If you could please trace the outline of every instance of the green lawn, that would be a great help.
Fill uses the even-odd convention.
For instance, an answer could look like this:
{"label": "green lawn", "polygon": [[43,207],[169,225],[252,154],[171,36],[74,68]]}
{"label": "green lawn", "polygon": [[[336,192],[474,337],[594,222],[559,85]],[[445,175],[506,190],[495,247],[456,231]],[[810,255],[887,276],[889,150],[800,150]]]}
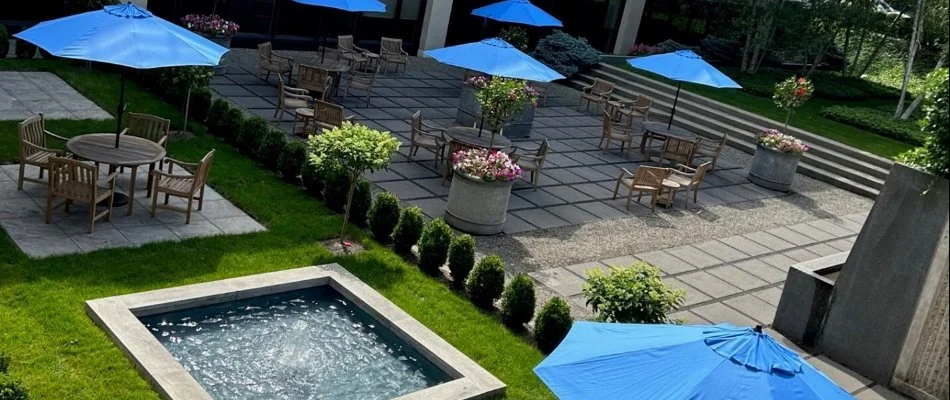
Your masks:
{"label": "green lawn", "polygon": [[[813,98],[795,112],[790,121],[790,125],[810,132],[889,159],[904,151],[911,149],[911,145],[823,117],[818,113],[822,108],[832,105],[842,105],[873,108],[893,107],[894,102],[876,99],[860,101],[835,101],[818,98]],[[781,122],[785,119],[785,112],[777,108],[770,99],[750,94],[740,90],[728,89],[719,89],[693,84],[683,84],[683,89],[714,100]],[[640,75],[674,85],[670,80],[657,75],[634,69],[625,62],[619,62],[615,65]]]}
{"label": "green lawn", "polygon": [[[211,148],[218,148],[210,185],[266,226],[269,232],[244,235],[195,239],[177,243],[154,244],[135,249],[118,249],[32,261],[23,255],[5,233],[0,233],[0,349],[12,354],[11,374],[24,380],[35,399],[158,399],[157,395],[137,372],[130,361],[84,313],[84,300],[330,262],[341,264],[507,384],[509,399],[535,399],[554,398],[531,371],[543,356],[522,337],[507,330],[493,315],[484,313],[442,283],[428,277],[384,247],[375,244],[356,231],[369,250],[354,257],[334,257],[317,243],[337,234],[341,218],[310,197],[207,134],[196,137],[169,143],[169,155],[182,160],[196,160]],[[41,69],[55,72],[107,110],[115,109],[118,85],[117,75],[96,70],[73,67],[58,61],[0,61],[0,69]],[[177,107],[163,103],[134,84],[129,86],[129,111],[150,112],[178,119]],[[114,129],[114,121],[50,121],[49,130],[69,135]],[[0,163],[16,159],[16,122],[0,122]]]}

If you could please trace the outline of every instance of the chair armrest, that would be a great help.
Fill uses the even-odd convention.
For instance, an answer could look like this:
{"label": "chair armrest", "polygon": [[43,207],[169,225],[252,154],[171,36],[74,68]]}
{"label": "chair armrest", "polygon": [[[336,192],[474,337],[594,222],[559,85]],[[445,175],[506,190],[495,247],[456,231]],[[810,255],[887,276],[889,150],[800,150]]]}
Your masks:
{"label": "chair armrest", "polygon": [[309,93],[309,89],[301,88],[284,86],[284,90],[290,94],[306,95]]}
{"label": "chair armrest", "polygon": [[43,147],[27,142],[21,142],[21,143],[26,145],[31,148],[39,151],[52,152],[57,154],[58,155],[64,155],[68,152],[61,150]]}
{"label": "chair armrest", "polygon": [[126,135],[128,132],[128,128],[124,128],[119,134],[121,136]]}
{"label": "chair armrest", "polygon": [[164,172],[159,170],[155,170],[150,172],[150,174],[155,176],[171,178],[178,179],[193,179],[196,178],[192,175],[175,174]]}
{"label": "chair armrest", "polygon": [[353,47],[354,50],[360,52],[365,53],[369,53],[370,51],[364,48],[359,47],[354,44]]}
{"label": "chair armrest", "polygon": [[440,133],[437,135],[428,131],[420,130],[416,132],[419,135],[429,137],[434,139],[438,141],[445,141],[444,132],[444,131],[438,130],[436,131]]}
{"label": "chair armrest", "polygon": [[408,51],[407,53],[404,49],[400,48],[399,50],[400,54],[405,56],[409,56]]}
{"label": "chair armrest", "polygon": [[345,116],[341,119],[344,121],[352,121],[355,117],[355,115],[348,115],[350,116]]}
{"label": "chair armrest", "polygon": [[52,133],[52,132],[44,130],[44,132],[46,135],[59,140],[64,141],[64,142],[69,140],[68,138],[58,135]]}
{"label": "chair armrest", "polygon": [[166,135],[162,137],[156,142],[159,146],[165,147],[168,139],[168,136]]}
{"label": "chair armrest", "polygon": [[433,124],[425,123],[427,122],[422,121],[421,125],[428,130],[433,130],[440,131],[444,134],[447,130],[446,128]]}
{"label": "chair armrest", "polygon": [[[167,157],[162,160],[162,162],[168,164],[168,173],[166,174],[171,174],[173,170],[173,165],[178,164],[182,166],[197,168],[201,163],[191,163],[178,160],[168,157]],[[160,172],[160,166],[159,169]]]}
{"label": "chair armrest", "polygon": [[635,175],[625,168],[621,167],[621,172],[619,177],[617,178],[620,179],[628,175],[630,176],[634,176]]}
{"label": "chair armrest", "polygon": [[117,172],[114,172],[99,180],[101,182],[114,182],[117,177]]}
{"label": "chair armrest", "polygon": [[313,97],[307,94],[306,94],[285,93],[284,96],[297,99],[304,100],[311,102],[313,101]]}

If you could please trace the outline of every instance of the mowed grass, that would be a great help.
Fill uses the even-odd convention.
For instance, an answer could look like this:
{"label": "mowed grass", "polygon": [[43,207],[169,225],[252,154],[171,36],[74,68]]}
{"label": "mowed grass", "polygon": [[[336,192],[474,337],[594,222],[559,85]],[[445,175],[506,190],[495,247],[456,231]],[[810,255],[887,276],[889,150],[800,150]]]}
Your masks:
{"label": "mowed grass", "polygon": [[[338,262],[507,384],[507,399],[546,399],[554,397],[532,373],[532,368],[544,358],[530,343],[503,327],[495,316],[481,311],[443,284],[422,274],[417,268],[353,229],[351,233],[361,238],[369,250],[354,257],[334,257],[317,243],[337,234],[342,218],[302,192],[215,139],[201,134],[202,128],[195,126],[199,136],[169,143],[169,155],[184,160],[196,160],[213,147],[218,150],[209,184],[268,228],[268,232],[153,244],[134,249],[117,249],[33,261],[22,254],[4,232],[0,234],[0,348],[12,356],[11,374],[24,380],[34,399],[158,399],[157,395],[108,336],[95,325],[85,313],[84,300],[331,262]],[[71,65],[60,61],[0,61],[0,69],[52,70],[107,110],[114,110],[118,89],[118,75]],[[178,107],[167,105],[134,84],[129,85],[129,111],[156,113],[179,121]],[[60,134],[70,135],[114,129],[114,121],[49,121],[49,129]],[[0,126],[0,161],[16,160],[16,123],[2,122]]]}
{"label": "mowed grass", "polygon": [[[796,109],[790,120],[789,125],[802,129],[823,137],[840,142],[882,157],[890,159],[900,153],[913,148],[911,145],[823,117],[819,113],[822,108],[834,105],[875,108],[892,107],[896,104],[892,101],[876,99],[857,101],[830,100],[813,97],[801,107]],[[771,99],[754,95],[741,90],[729,89],[718,89],[701,85],[684,83],[682,89],[779,122],[785,122],[786,113],[774,105]],[[620,62],[615,65],[637,74],[675,86],[676,83],[657,75],[633,68],[625,62]]]}

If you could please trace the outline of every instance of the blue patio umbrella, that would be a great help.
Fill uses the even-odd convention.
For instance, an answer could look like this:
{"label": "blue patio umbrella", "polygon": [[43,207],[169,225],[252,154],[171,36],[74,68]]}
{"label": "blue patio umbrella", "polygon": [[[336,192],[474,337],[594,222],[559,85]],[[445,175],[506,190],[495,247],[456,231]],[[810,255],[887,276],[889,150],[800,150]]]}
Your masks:
{"label": "blue patio umbrella", "polygon": [[[293,0],[294,2],[305,5],[320,7],[331,8],[355,13],[362,12],[386,12],[386,5],[378,0]],[[325,59],[325,53],[326,47],[325,38],[325,34],[322,41],[322,45],[321,60]],[[323,26],[323,14],[321,12],[318,26]]]}
{"label": "blue patio umbrella", "polygon": [[742,88],[739,84],[702,59],[703,58],[691,50],[680,50],[672,52],[628,59],[628,64],[636,68],[657,74],[673,80],[677,81],[677,90],[672,109],[668,126],[671,126],[682,82],[694,83],[719,88]]}
{"label": "blue patio umbrella", "polygon": [[796,354],[756,328],[741,328],[730,325],[665,325],[576,322],[564,340],[534,371],[561,400],[590,399],[635,400],[643,399],[764,400],[771,399],[794,400],[838,400],[854,398]]}
{"label": "blue patio umbrella", "polygon": [[[193,32],[155,16],[150,12],[135,5],[128,3],[119,5],[106,6],[101,10],[93,11],[42,22],[13,36],[32,43],[58,57],[100,62],[138,69],[183,66],[215,66],[228,50]],[[125,69],[123,67],[117,119],[116,147],[119,147],[119,136],[125,104]]]}
{"label": "blue patio umbrella", "polygon": [[472,11],[472,15],[479,16],[499,21],[543,27],[563,27],[562,22],[527,0],[506,0],[478,8]]}
{"label": "blue patio umbrella", "polygon": [[489,75],[496,76],[542,82],[548,82],[559,79],[565,79],[563,75],[531,57],[500,38],[492,38],[476,42],[425,51],[424,53],[442,63],[481,72]]}

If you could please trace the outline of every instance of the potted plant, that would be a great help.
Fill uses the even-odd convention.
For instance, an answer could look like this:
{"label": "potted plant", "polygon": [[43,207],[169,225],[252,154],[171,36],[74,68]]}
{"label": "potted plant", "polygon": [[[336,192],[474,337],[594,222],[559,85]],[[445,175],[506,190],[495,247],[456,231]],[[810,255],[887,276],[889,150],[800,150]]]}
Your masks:
{"label": "potted plant", "polygon": [[489,130],[494,134],[501,134],[503,129],[506,137],[516,138],[529,136],[533,123],[538,93],[528,82],[521,80],[497,77],[492,78],[482,75],[478,75],[468,79],[462,88],[456,122],[464,126],[470,126],[474,124]]}
{"label": "potted plant", "polygon": [[789,191],[801,156],[810,148],[799,140],[774,129],[768,129],[757,136],[757,147],[751,163],[748,178],[753,183],[759,186],[774,190],[785,192]]}
{"label": "potted plant", "polygon": [[452,155],[454,175],[451,185],[444,219],[452,226],[464,232],[481,235],[493,235],[501,232],[506,220],[509,198],[514,181],[522,175],[522,169],[510,159],[506,153],[481,149],[459,150]]}
{"label": "potted plant", "polygon": [[786,111],[786,117],[784,125],[783,132],[787,132],[789,119],[795,109],[804,104],[812,95],[814,91],[814,87],[811,81],[806,78],[793,76],[775,85],[773,96],[773,100],[778,107]]}
{"label": "potted plant", "polygon": [[[181,23],[188,29],[203,36],[208,39],[226,48],[230,49],[231,39],[237,33],[240,28],[238,24],[224,19],[218,15],[214,13],[210,15],[198,14],[189,14],[181,19]],[[215,67],[215,75],[223,75],[226,71],[228,54],[226,53],[221,59],[219,65]]]}

